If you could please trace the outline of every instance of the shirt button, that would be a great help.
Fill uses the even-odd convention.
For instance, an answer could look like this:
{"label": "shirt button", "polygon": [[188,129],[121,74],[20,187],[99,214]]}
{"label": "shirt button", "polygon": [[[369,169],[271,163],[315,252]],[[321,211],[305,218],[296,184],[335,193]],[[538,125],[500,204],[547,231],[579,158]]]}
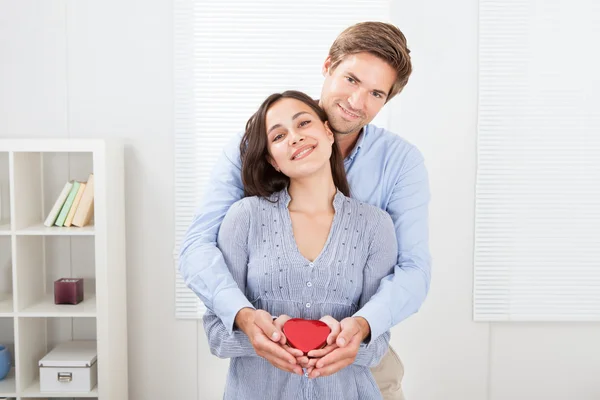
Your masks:
{"label": "shirt button", "polygon": [[306,308],[310,308],[311,306],[311,304],[310,303],[306,303]]}
{"label": "shirt button", "polygon": [[307,286],[310,287],[312,287],[312,283],[311,282],[307,282]]}
{"label": "shirt button", "polygon": [[314,265],[312,262],[310,263],[309,264],[310,267],[314,267]]}
{"label": "shirt button", "polygon": [[305,372],[304,375],[307,379],[309,375],[309,373],[307,372]]}

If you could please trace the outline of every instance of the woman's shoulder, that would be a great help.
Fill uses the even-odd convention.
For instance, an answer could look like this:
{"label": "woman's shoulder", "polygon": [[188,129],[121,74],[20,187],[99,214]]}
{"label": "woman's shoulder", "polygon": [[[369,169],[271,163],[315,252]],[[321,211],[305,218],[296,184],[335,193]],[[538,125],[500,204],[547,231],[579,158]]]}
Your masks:
{"label": "woman's shoulder", "polygon": [[345,200],[351,211],[358,212],[358,216],[364,218],[357,218],[357,220],[365,221],[368,225],[379,224],[383,220],[387,219],[391,219],[390,215],[384,210],[378,207],[357,199],[349,197],[345,197]]}
{"label": "woman's shoulder", "polygon": [[257,205],[260,200],[259,196],[251,196],[249,197],[245,197],[233,203],[229,208],[228,213],[241,213],[249,211]]}
{"label": "woman's shoulder", "polygon": [[346,197],[346,205],[350,214],[354,213],[355,217],[350,219],[357,229],[362,229],[372,241],[377,236],[382,234],[385,235],[395,233],[394,223],[388,212],[378,207],[354,198]]}
{"label": "woman's shoulder", "polygon": [[231,205],[227,211],[225,218],[232,220],[237,221],[241,219],[249,219],[253,205],[256,201],[256,199],[252,197],[245,197],[235,202]]}
{"label": "woman's shoulder", "polygon": [[267,205],[273,205],[268,199],[260,196],[248,196],[250,197],[245,197],[237,201],[231,205],[226,215],[231,215],[239,217],[244,215],[246,218],[250,218]]}

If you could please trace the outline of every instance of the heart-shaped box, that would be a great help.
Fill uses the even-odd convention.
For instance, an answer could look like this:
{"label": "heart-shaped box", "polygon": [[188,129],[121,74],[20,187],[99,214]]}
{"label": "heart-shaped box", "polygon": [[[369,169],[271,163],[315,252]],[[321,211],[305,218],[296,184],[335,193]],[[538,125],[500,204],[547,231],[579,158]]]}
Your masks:
{"label": "heart-shaped box", "polygon": [[294,318],[287,321],[283,327],[283,332],[287,339],[288,346],[289,345],[304,352],[305,354],[312,350],[323,348],[327,342],[327,338],[331,331],[328,325],[321,321],[315,320],[307,320],[298,318]]}

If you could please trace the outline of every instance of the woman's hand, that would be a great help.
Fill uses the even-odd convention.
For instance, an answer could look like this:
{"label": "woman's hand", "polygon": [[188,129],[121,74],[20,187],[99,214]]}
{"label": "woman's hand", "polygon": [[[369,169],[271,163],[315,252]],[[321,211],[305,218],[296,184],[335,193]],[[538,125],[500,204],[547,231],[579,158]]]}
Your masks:
{"label": "woman's hand", "polygon": [[316,363],[319,359],[325,356],[333,351],[338,348],[336,341],[338,336],[341,331],[341,327],[340,323],[334,318],[330,316],[323,316],[320,320],[328,325],[331,331],[327,338],[327,344],[324,348],[310,351],[305,359],[297,359],[299,364],[304,368],[307,368],[307,372],[310,374]]}

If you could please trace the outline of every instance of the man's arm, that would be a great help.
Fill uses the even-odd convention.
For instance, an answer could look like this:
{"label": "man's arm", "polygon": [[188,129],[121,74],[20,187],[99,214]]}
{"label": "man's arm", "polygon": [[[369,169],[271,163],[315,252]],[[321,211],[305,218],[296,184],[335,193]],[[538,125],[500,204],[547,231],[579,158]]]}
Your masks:
{"label": "man's arm", "polygon": [[[231,206],[221,224],[218,237],[218,246],[227,265],[235,284],[239,287],[240,292],[245,293],[248,259],[248,241],[250,221],[250,213],[241,201]],[[257,356],[255,350],[246,334],[237,330],[232,333],[228,332],[222,321],[209,309],[203,318],[203,322],[211,353],[221,358],[227,358],[249,356]]]}
{"label": "man's arm", "polygon": [[226,264],[221,251],[217,246],[217,238],[220,226],[231,205],[243,197],[243,186],[241,180],[241,164],[239,152],[240,136],[236,135],[224,150],[213,171],[203,202],[198,211],[181,244],[179,259],[179,270],[186,284],[223,323],[229,333],[233,332],[235,318],[240,309],[247,307],[253,308],[236,283]]}
{"label": "man's arm", "polygon": [[[359,303],[359,309],[361,309],[368,303],[379,288],[381,280],[392,272],[395,265],[398,252],[397,242],[394,224],[389,215],[383,213],[376,228],[369,247],[369,253],[366,265],[363,272],[363,288]],[[371,367],[378,364],[386,353],[388,349],[390,336],[389,331],[385,331],[380,335],[371,338],[368,345],[361,343],[354,364]]]}
{"label": "man's arm", "polygon": [[244,332],[237,330],[230,334],[226,329],[222,322],[212,311],[208,310],[203,317],[203,325],[207,337],[210,350],[212,354],[220,358],[228,358],[250,356],[258,356],[248,337]]}
{"label": "man's arm", "polygon": [[419,310],[428,293],[431,277],[431,258],[429,248],[428,209],[430,194],[428,176],[422,155],[414,146],[405,156],[386,211],[390,214],[394,225],[398,246],[397,264],[391,274],[382,279],[377,291],[369,301],[353,316],[367,319],[370,329],[370,340],[376,339],[381,334]]}

